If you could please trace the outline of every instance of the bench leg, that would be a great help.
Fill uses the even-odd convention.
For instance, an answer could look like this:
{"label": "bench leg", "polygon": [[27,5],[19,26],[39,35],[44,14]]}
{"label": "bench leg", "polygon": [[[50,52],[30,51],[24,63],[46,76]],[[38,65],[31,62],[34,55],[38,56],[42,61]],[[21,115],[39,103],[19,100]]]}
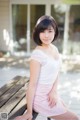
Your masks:
{"label": "bench leg", "polygon": [[47,118],[47,120],[51,120],[51,118]]}
{"label": "bench leg", "polygon": [[[34,111],[33,112],[33,119],[31,120],[35,120],[38,115],[38,113]],[[52,119],[47,117],[47,120],[51,120]]]}

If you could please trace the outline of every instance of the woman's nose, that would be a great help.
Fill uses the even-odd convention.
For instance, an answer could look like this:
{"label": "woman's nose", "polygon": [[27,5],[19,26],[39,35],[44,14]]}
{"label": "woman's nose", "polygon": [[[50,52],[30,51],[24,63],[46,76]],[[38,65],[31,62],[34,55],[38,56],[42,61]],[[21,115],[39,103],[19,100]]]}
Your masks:
{"label": "woman's nose", "polygon": [[45,37],[48,37],[48,32],[45,32]]}

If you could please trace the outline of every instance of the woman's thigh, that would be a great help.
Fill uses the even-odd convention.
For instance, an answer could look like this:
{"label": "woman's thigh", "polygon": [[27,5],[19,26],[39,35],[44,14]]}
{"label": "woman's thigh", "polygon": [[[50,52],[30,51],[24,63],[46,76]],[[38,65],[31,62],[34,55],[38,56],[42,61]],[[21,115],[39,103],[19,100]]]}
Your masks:
{"label": "woman's thigh", "polygon": [[68,110],[66,113],[60,115],[54,116],[49,117],[52,118],[56,120],[79,120],[78,116],[74,113]]}

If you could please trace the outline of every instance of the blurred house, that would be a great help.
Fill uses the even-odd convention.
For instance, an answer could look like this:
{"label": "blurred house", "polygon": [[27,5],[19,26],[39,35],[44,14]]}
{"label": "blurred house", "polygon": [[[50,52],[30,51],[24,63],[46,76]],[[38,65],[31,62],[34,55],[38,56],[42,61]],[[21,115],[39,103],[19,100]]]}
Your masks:
{"label": "blurred house", "polygon": [[[39,17],[45,14],[48,15],[52,15],[56,20],[58,24],[60,34],[58,40],[53,43],[57,46],[58,46],[60,52],[66,54],[80,54],[80,4],[79,0],[73,0],[75,1],[73,4],[72,0],[67,0],[66,4],[66,0],[0,0],[0,51],[7,52],[8,52],[14,55],[23,55],[30,54],[30,53],[35,46],[35,44],[32,39],[32,34],[33,28],[36,22]],[[68,2],[68,1],[72,1],[70,2]]]}

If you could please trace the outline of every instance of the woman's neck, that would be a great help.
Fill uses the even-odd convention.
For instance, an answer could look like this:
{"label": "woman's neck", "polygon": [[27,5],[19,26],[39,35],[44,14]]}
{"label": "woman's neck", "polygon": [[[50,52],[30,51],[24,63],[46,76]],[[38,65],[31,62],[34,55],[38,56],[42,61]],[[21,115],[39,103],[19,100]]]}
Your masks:
{"label": "woman's neck", "polygon": [[48,45],[42,44],[42,47],[46,49],[50,49],[51,48],[51,44]]}

